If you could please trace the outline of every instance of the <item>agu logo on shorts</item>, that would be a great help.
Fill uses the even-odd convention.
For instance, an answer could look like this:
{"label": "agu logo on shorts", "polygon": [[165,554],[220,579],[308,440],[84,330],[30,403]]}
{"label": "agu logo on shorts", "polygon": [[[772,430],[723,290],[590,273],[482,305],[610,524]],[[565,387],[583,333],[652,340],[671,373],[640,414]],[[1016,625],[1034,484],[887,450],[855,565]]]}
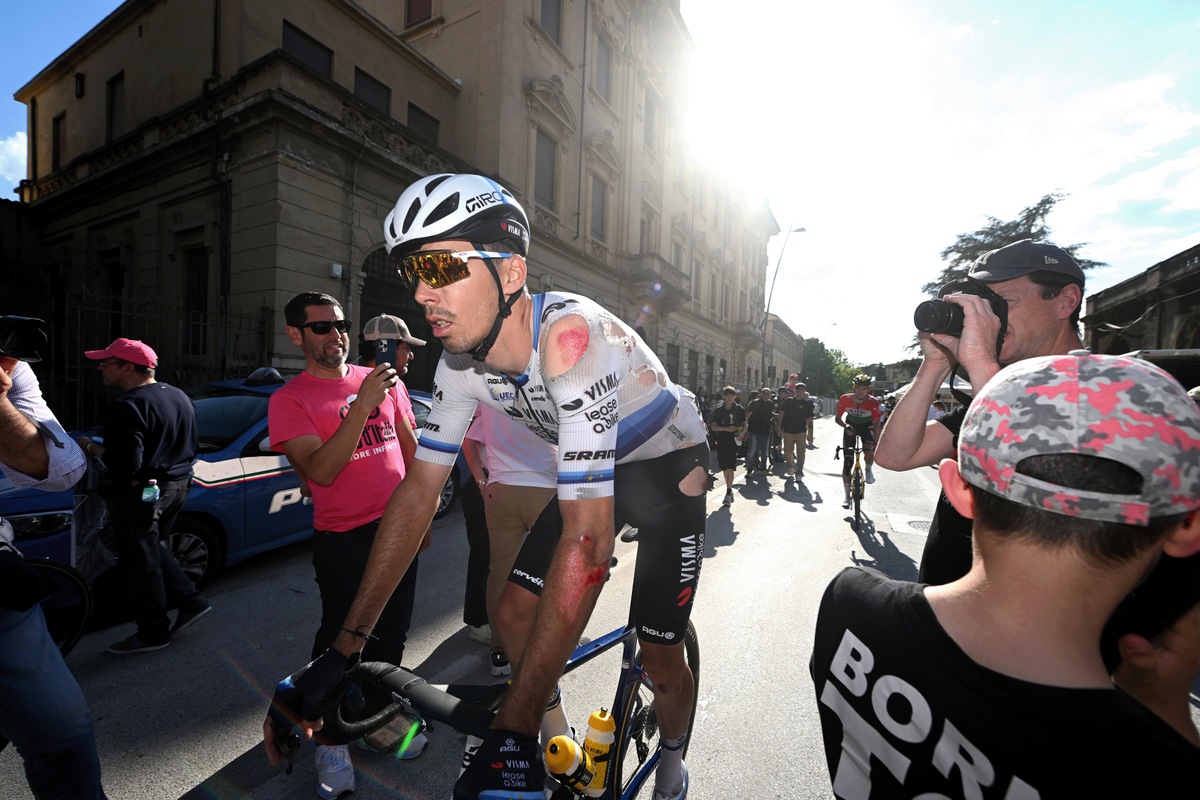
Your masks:
{"label": "agu logo on shorts", "polygon": [[679,594],[677,597],[678,601],[677,606],[682,607],[690,601],[692,596],[692,587],[685,587]]}

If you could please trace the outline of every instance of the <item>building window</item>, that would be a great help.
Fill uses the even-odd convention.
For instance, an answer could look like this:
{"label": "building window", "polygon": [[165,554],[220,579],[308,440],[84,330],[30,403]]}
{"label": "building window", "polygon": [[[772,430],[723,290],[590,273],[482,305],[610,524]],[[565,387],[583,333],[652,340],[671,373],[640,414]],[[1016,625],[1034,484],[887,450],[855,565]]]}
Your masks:
{"label": "building window", "polygon": [[740,297],[739,320],[743,321],[748,320],[747,294],[744,289],[740,293]]}
{"label": "building window", "polygon": [[52,140],[51,167],[52,171],[57,171],[64,165],[66,156],[66,133],[65,112],[52,119]]}
{"label": "building window", "polygon": [[[713,356],[705,356],[705,368],[706,370],[704,387],[710,396],[714,390],[713,378],[714,380],[714,360]],[[724,362],[722,362],[722,371],[724,368]]]}
{"label": "building window", "polygon": [[107,141],[110,142],[121,137],[126,133],[125,111],[125,85],[123,71],[108,82],[107,95]]}
{"label": "building window", "polygon": [[644,145],[652,150],[656,149],[656,120],[658,102],[649,89],[647,89],[645,98],[644,109]]}
{"label": "building window", "polygon": [[185,248],[183,252],[184,282],[183,308],[184,313],[182,351],[184,355],[205,355],[207,351],[208,276],[209,254],[205,246]]}
{"label": "building window", "polygon": [[541,0],[539,24],[555,43],[561,46],[561,0]]}
{"label": "building window", "polygon": [[76,98],[81,98],[85,96],[86,83],[85,80],[85,74],[80,72],[74,75],[74,94]]}
{"label": "building window", "polygon": [[555,210],[555,178],[557,147],[556,142],[539,128],[536,137],[535,186],[535,202],[551,211]]}
{"label": "building window", "polygon": [[666,355],[664,365],[666,368],[668,377],[673,383],[677,383],[679,379],[678,375],[679,363],[679,346],[668,343],[666,350]]}
{"label": "building window", "polygon": [[432,15],[432,0],[408,0],[406,4],[405,19],[405,26],[409,27],[430,19]]}
{"label": "building window", "polygon": [[407,125],[412,131],[432,144],[437,145],[439,130],[439,120],[410,102],[408,104]]}
{"label": "building window", "polygon": [[692,292],[693,298],[699,301],[701,297],[702,282],[700,265],[698,261],[693,260],[692,265]]}
{"label": "building window", "polygon": [[683,274],[684,271],[682,262],[683,256],[683,246],[677,242],[672,242],[672,265]]}
{"label": "building window", "polygon": [[688,367],[689,373],[687,378],[688,384],[694,393],[699,387],[699,352],[691,349],[688,354]]}
{"label": "building window", "polygon": [[283,50],[322,77],[330,79],[332,75],[332,51],[293,25],[284,20],[283,27]]}
{"label": "building window", "polygon": [[644,206],[640,222],[639,244],[641,253],[654,253],[658,251],[658,218],[649,208]]}
{"label": "building window", "polygon": [[721,318],[728,318],[729,296],[729,286],[722,286]]}
{"label": "building window", "polygon": [[381,115],[390,116],[390,99],[391,91],[389,87],[374,78],[356,66],[355,73],[354,94],[358,99]]}
{"label": "building window", "polygon": [[710,274],[710,281],[709,306],[711,311],[716,311],[717,283],[717,279],[715,274]]}
{"label": "building window", "polygon": [[595,90],[605,101],[611,103],[611,75],[612,53],[611,48],[603,38],[598,38],[598,43],[596,55]]}
{"label": "building window", "polygon": [[727,367],[725,358],[719,361],[719,371],[717,376],[719,381],[724,382],[727,378]]}
{"label": "building window", "polygon": [[605,241],[606,219],[606,207],[607,185],[597,177],[593,176],[592,181],[591,214],[591,236],[599,241]]}

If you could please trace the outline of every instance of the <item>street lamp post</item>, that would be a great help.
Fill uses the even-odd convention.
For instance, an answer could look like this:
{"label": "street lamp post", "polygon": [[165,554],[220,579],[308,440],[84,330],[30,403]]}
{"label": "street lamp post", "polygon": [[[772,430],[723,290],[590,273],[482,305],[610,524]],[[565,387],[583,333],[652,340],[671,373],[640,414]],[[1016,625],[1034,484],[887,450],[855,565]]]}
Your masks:
{"label": "street lamp post", "polygon": [[[794,228],[794,218],[786,235],[777,262],[776,268],[774,272],[763,321],[763,339],[760,378],[760,383],[766,383],[766,365],[767,351],[766,336],[767,328],[770,324],[769,319],[770,309],[776,280],[788,240],[792,232],[806,232],[804,227]],[[773,344],[774,332],[772,327],[772,348]]]}

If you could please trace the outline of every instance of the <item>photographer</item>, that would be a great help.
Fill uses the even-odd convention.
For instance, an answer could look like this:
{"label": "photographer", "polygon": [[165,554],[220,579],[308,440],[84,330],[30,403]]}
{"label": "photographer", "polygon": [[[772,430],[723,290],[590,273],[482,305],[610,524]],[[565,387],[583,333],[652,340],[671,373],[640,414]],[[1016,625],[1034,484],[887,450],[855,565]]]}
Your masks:
{"label": "photographer", "polygon": [[[52,591],[12,545],[12,526],[0,518],[0,676],[0,736],[13,740],[24,762],[26,777],[33,794],[40,800],[70,800],[104,798],[92,720],[83,693],[48,632],[39,600]],[[53,492],[71,487],[86,471],[85,455],[67,435],[43,400],[37,380],[26,361],[40,361],[35,349],[47,342],[38,320],[0,317],[0,435],[0,471],[16,486]]]}
{"label": "photographer", "polygon": [[[1084,289],[1084,274],[1073,258],[1055,245],[1025,239],[984,254],[970,267],[969,280],[943,287],[943,292],[961,285],[964,291],[947,293],[941,300],[962,310],[962,335],[919,333],[919,340],[924,360],[904,397],[897,405],[879,441],[874,458],[881,467],[897,472],[934,464],[954,454],[966,406],[930,422],[926,417],[941,385],[958,365],[976,392],[1004,366],[1034,357],[1065,354],[1082,347],[1077,328]],[[942,493],[940,497],[922,557],[918,581],[940,586],[964,576],[972,564],[971,521],[957,513]]]}

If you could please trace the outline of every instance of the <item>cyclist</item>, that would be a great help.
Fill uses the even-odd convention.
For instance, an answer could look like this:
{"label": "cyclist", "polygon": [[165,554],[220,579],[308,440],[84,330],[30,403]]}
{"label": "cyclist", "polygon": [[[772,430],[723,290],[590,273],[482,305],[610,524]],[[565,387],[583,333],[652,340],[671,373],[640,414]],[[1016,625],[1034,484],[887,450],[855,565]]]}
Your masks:
{"label": "cyclist", "polygon": [[[843,451],[853,448],[855,433],[861,439],[866,465],[866,480],[868,484],[874,483],[873,471],[875,442],[881,427],[881,402],[869,394],[873,378],[860,372],[854,379],[852,393],[842,395],[839,399],[835,416],[835,423],[844,428]],[[849,509],[851,502],[851,482],[852,459],[846,456],[843,467],[843,477],[845,496],[843,507]]]}
{"label": "cyclist", "polygon": [[[660,360],[628,325],[587,297],[563,293],[530,294],[526,291],[528,220],[510,191],[483,176],[442,174],[423,178],[404,191],[383,226],[387,245],[445,350],[435,376],[434,401],[412,468],[389,502],[356,600],[334,646],[311,665],[297,686],[306,695],[308,711],[327,698],[351,657],[361,649],[387,599],[416,552],[477,404],[484,402],[558,447],[558,492],[564,529],[544,577],[535,619],[520,621],[503,636],[510,658],[520,659],[515,679],[493,728],[456,784],[455,797],[510,796],[541,790],[545,778],[537,737],[547,701],[605,583],[614,543],[614,517],[640,527],[633,609],[645,668],[657,690],[656,709],[663,744],[653,797],[675,800],[687,794],[687,774],[681,756],[694,687],[682,643],[696,590],[704,539],[708,453],[705,430],[689,392],[670,381]],[[268,754],[279,761],[272,735],[268,735]]]}

